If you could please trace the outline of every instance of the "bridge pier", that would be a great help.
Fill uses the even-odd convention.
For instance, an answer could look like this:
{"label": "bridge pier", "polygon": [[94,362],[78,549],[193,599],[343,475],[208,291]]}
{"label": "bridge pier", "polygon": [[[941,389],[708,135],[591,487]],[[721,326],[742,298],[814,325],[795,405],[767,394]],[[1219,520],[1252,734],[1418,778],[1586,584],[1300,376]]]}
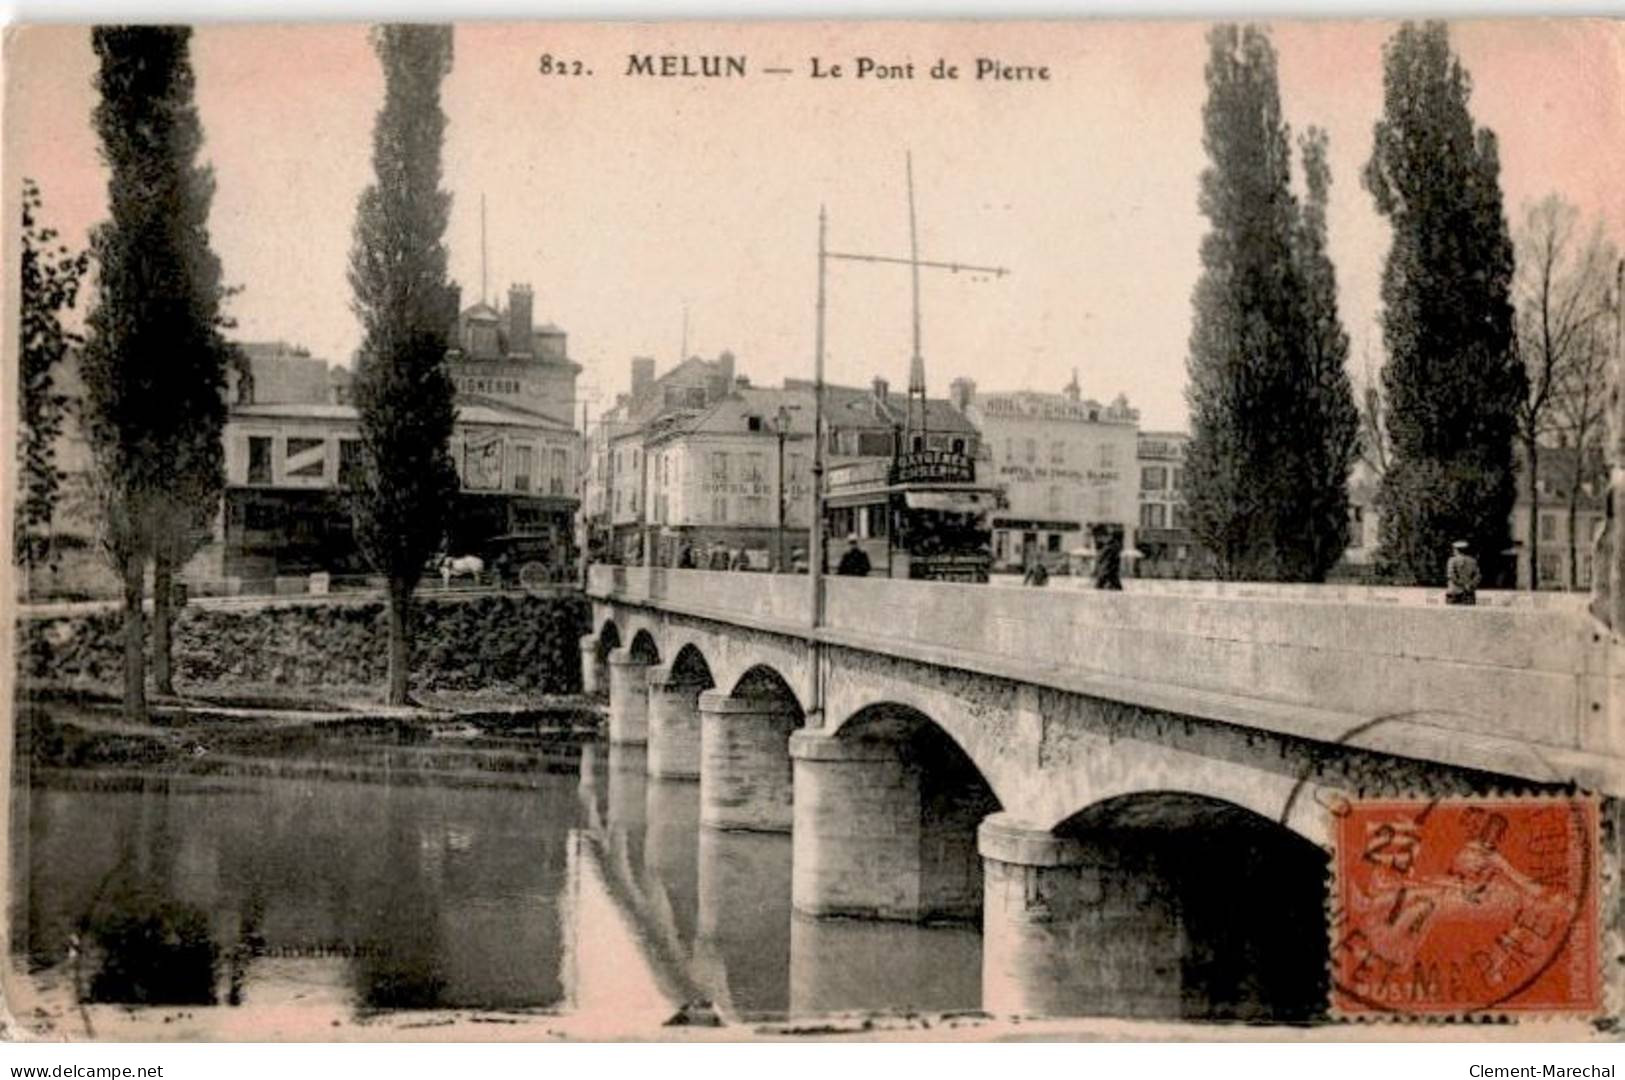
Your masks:
{"label": "bridge pier", "polygon": [[608,658],[610,699],[608,713],[609,742],[624,744],[646,744],[648,735],[648,692],[647,674],[651,664],[641,657],[635,656],[628,647],[612,650]]}
{"label": "bridge pier", "polygon": [[716,829],[789,833],[792,827],[792,782],[787,740],[801,718],[793,703],[769,697],[735,697],[713,689],[698,694],[701,735],[701,824]]}
{"label": "bridge pier", "polygon": [[1056,835],[998,814],[983,822],[978,834],[984,869],[983,943],[983,1008],[996,1015],[1080,1016],[1093,1015],[1177,1017],[1181,1014],[1180,932],[1176,913],[1128,867],[1110,865],[1081,840]]}
{"label": "bridge pier", "polygon": [[794,763],[794,906],[808,915],[913,921],[974,921],[982,906],[982,869],[976,846],[976,827],[999,806],[971,763],[936,728],[912,722],[867,725],[870,731],[890,730],[890,737],[860,737],[797,732],[789,746]]}
{"label": "bridge pier", "polygon": [[676,675],[669,664],[649,668],[647,676],[647,706],[648,772],[651,777],[670,779],[695,780],[701,776],[701,726],[697,701],[705,685]]}

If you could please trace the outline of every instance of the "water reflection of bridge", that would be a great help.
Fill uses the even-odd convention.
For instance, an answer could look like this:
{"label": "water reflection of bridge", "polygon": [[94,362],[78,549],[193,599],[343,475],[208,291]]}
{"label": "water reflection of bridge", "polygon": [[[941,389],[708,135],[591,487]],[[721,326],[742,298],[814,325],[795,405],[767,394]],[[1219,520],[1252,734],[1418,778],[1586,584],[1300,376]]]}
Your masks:
{"label": "water reflection of bridge", "polygon": [[612,892],[627,905],[654,963],[665,965],[667,985],[712,1004],[721,1017],[730,1021],[870,1012],[936,1012],[977,1008],[980,1000],[980,939],[976,927],[964,924],[933,926],[837,919],[812,919],[791,912],[791,838],[784,832],[701,828],[699,779],[649,776],[647,749],[633,745],[586,747],[581,772],[584,801],[592,806]]}

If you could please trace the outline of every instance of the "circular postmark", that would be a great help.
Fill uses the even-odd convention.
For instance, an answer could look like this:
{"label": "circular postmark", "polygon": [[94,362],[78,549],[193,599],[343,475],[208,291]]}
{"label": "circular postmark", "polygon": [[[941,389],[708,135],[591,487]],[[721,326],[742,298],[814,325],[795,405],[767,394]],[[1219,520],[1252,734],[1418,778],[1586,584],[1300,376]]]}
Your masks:
{"label": "circular postmark", "polygon": [[[1532,795],[1503,795],[1479,782],[1443,783],[1448,793],[1423,796],[1355,796],[1318,789],[1310,795],[1329,817],[1332,866],[1328,969],[1331,1013],[1342,1016],[1461,1016],[1510,1013],[1593,1014],[1601,1005],[1597,900],[1598,803],[1557,778],[1545,784],[1527,783]],[[1297,779],[1281,812],[1283,826],[1298,812],[1315,768],[1311,764]],[[1403,718],[1384,717],[1353,727],[1335,742],[1347,746],[1382,724]]]}

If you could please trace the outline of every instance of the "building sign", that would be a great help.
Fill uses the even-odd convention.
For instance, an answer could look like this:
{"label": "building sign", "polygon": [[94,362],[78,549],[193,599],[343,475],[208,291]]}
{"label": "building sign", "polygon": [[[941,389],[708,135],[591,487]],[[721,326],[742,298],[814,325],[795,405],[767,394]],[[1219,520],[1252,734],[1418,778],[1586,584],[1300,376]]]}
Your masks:
{"label": "building sign", "polygon": [[901,483],[924,481],[970,482],[974,480],[974,468],[971,459],[963,454],[937,450],[924,450],[901,455],[898,459],[893,472],[894,482]]}
{"label": "building sign", "polygon": [[1100,406],[1066,399],[1029,397],[989,397],[975,403],[986,416],[1006,418],[1053,419],[1082,421],[1100,421]]}
{"label": "building sign", "polygon": [[1121,479],[1121,472],[1113,470],[1075,469],[1035,467],[1016,464],[1008,464],[1000,467],[998,475],[1019,482],[1033,482],[1049,480],[1065,480],[1084,483],[1089,486],[1102,487],[1115,484]]}
{"label": "building sign", "polygon": [[714,495],[732,495],[764,497],[770,494],[770,487],[766,483],[745,481],[735,482],[703,481],[701,487],[702,493]]}
{"label": "building sign", "polygon": [[502,485],[502,458],[503,444],[500,434],[468,435],[465,453],[464,486],[473,490],[499,490]]}

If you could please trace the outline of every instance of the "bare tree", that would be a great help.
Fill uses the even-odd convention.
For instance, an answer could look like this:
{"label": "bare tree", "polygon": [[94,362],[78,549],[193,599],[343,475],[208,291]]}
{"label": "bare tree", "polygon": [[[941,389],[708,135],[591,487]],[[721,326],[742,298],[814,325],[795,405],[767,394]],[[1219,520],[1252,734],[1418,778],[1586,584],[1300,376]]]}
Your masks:
{"label": "bare tree", "polygon": [[1543,443],[1559,434],[1576,455],[1575,470],[1568,484],[1569,586],[1577,584],[1574,530],[1586,459],[1599,436],[1607,354],[1605,339],[1599,332],[1608,310],[1608,270],[1613,257],[1598,227],[1583,242],[1579,240],[1579,211],[1555,193],[1528,208],[1517,241],[1518,264],[1515,294],[1518,311],[1518,351],[1527,376],[1527,390],[1518,410],[1518,437],[1524,451],[1531,508],[1527,529],[1531,590],[1539,586],[1539,458]]}

